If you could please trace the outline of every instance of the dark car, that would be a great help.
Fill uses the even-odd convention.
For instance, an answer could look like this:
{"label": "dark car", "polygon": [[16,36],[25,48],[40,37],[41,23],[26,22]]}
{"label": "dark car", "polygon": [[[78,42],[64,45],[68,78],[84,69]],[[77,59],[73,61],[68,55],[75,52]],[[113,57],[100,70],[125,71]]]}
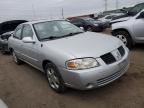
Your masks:
{"label": "dark car", "polygon": [[10,20],[12,21],[8,21],[0,23],[0,49],[2,53],[3,54],[7,52],[9,52],[8,47],[8,40],[11,35],[17,26],[22,23],[27,22],[26,20]]}
{"label": "dark car", "polygon": [[93,18],[73,18],[75,19],[71,19],[70,22],[75,25],[79,27],[83,27],[85,31],[101,32],[102,31],[106,28],[108,27],[106,27],[107,25],[101,21],[92,19]]}
{"label": "dark car", "polygon": [[8,41],[9,37],[13,34],[13,31],[9,31],[11,32],[2,33],[4,34],[0,35],[0,41],[1,51],[3,54],[7,52],[9,52],[8,47]]}

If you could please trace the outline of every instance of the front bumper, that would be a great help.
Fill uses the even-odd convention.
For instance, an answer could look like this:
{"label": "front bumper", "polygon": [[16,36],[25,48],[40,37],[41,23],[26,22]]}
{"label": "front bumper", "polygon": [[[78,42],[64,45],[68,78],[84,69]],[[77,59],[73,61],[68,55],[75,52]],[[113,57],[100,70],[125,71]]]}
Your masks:
{"label": "front bumper", "polygon": [[64,68],[60,68],[60,71],[64,81],[67,87],[68,86],[77,89],[82,90],[86,90],[95,88],[103,86],[111,82],[112,82],[122,76],[127,70],[129,66],[129,55],[127,50],[126,53],[121,60],[118,61],[109,65],[107,65],[100,59],[102,58],[97,59],[101,66],[89,69],[83,70],[69,70]]}

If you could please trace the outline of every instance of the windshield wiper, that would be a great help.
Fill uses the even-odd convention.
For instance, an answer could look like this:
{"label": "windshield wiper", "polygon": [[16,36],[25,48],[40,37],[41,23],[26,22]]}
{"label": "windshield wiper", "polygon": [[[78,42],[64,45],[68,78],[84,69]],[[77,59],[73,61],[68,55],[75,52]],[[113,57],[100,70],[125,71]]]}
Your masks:
{"label": "windshield wiper", "polygon": [[73,33],[69,33],[61,37],[64,37],[76,35],[81,33],[85,33],[83,32],[77,32]]}
{"label": "windshield wiper", "polygon": [[50,39],[51,40],[60,38],[62,37],[55,36],[51,36],[49,37],[43,38],[40,40],[45,40]]}

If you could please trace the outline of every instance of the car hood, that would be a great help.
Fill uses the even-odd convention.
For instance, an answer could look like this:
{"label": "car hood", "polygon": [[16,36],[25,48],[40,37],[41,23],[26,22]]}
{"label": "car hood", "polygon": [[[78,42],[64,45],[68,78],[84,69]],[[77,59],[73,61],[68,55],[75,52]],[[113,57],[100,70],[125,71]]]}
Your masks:
{"label": "car hood", "polygon": [[86,57],[100,57],[102,55],[112,51],[116,49],[122,45],[123,45],[121,41],[118,39],[112,36],[107,35],[103,34],[96,33],[90,32],[86,32],[77,35],[65,38],[54,40],[49,41],[45,42],[48,48],[52,49],[50,50],[55,50],[54,52],[60,53],[64,52],[63,53],[71,54],[71,56],[73,56],[77,58]]}
{"label": "car hood", "polygon": [[111,24],[119,22],[121,22],[129,20],[131,17],[123,17],[125,18],[121,18],[114,20],[111,21]]}

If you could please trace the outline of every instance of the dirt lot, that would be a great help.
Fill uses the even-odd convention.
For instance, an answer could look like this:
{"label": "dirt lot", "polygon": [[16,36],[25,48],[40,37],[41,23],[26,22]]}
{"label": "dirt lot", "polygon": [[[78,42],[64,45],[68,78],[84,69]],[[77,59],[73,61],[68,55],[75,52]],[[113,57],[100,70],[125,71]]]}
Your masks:
{"label": "dirt lot", "polygon": [[43,74],[37,70],[26,64],[21,65],[19,66],[14,63],[11,56],[7,54],[8,55],[1,55],[0,53],[0,97],[9,107],[10,108],[144,108],[144,44],[140,45],[136,45],[134,49],[132,50],[130,54],[131,64],[129,69],[127,73],[119,79],[116,81],[104,87],[93,90],[87,91],[79,91],[71,89],[69,89],[69,91],[64,94],[57,94],[51,90],[48,86],[47,80]]}

